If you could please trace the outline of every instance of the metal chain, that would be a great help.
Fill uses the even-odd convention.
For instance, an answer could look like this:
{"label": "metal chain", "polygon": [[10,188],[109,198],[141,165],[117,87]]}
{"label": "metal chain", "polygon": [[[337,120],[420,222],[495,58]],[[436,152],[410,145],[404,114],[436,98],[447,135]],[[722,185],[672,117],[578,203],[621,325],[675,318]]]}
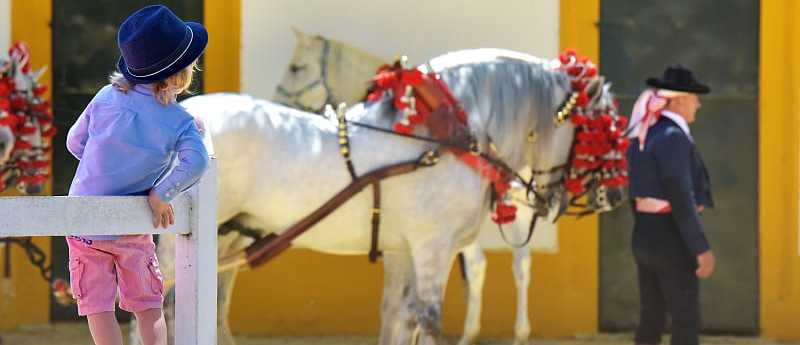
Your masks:
{"label": "metal chain", "polygon": [[[52,278],[52,265],[47,265],[47,257],[43,250],[32,241],[32,238],[28,237],[17,237],[13,238],[9,237],[5,238],[0,236],[0,243],[4,243],[6,246],[5,251],[9,253],[11,244],[15,244],[19,246],[23,249],[31,264],[38,268],[42,277],[45,281],[50,282]],[[5,276],[7,279],[10,275],[10,265],[7,260]]]}

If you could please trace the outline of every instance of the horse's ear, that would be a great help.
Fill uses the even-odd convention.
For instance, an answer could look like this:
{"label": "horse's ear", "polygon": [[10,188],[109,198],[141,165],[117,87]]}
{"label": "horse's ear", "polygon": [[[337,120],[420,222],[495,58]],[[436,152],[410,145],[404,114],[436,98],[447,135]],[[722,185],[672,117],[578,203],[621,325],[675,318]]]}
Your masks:
{"label": "horse's ear", "polygon": [[293,33],[298,41],[299,42],[303,42],[307,40],[307,35],[298,28],[294,26],[291,26],[291,29]]}

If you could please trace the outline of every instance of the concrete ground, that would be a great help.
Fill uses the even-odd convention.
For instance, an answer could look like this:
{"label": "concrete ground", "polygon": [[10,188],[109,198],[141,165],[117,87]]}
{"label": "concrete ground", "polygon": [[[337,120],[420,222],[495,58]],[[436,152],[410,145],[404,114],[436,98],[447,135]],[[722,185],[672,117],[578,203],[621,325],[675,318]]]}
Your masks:
{"label": "concrete ground", "polygon": [[[92,345],[91,339],[86,325],[82,323],[62,323],[58,324],[30,327],[26,327],[13,332],[0,332],[0,345]],[[238,345],[359,345],[376,344],[378,340],[374,337],[352,337],[342,336],[320,337],[267,337],[242,336],[237,337]],[[533,339],[530,345],[633,345],[631,334],[603,334],[599,335],[560,340]],[[786,343],[776,342],[764,339],[743,337],[728,337],[714,336],[712,337],[703,337],[701,343],[705,345],[800,345],[800,343]],[[511,339],[481,339],[477,345],[506,345],[511,344]],[[668,340],[663,343],[668,345]],[[454,344],[456,339],[452,339]]]}

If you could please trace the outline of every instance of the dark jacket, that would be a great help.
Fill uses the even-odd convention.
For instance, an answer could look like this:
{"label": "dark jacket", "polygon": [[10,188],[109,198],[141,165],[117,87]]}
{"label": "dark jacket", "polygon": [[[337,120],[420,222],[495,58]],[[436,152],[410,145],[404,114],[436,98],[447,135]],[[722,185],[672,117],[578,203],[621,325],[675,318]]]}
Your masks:
{"label": "dark jacket", "polygon": [[697,210],[698,205],[708,208],[713,207],[709,174],[702,159],[694,144],[676,123],[663,115],[648,131],[644,150],[640,150],[638,139],[633,139],[626,155],[630,165],[629,175],[630,179],[630,197],[632,201],[639,197],[651,197],[669,201],[672,209],[672,215],[688,252],[692,255],[698,255],[710,249]]}

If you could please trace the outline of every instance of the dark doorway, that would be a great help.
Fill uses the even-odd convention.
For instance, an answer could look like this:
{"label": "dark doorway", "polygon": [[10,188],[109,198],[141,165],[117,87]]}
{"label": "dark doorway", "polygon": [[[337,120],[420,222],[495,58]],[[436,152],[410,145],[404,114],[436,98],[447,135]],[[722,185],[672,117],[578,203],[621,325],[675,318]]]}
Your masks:
{"label": "dark doorway", "polygon": [[[683,0],[671,1],[653,1],[603,0],[601,7],[600,39],[601,43],[601,68],[604,75],[612,81],[624,112],[629,113],[635,99],[645,86],[644,81],[647,77],[658,76],[668,64],[681,63],[694,69],[701,79],[712,86],[712,94],[701,98],[703,105],[691,130],[699,148],[709,166],[717,208],[703,214],[703,220],[718,261],[718,270],[712,278],[701,283],[701,296],[703,327],[706,332],[757,333],[759,328],[758,271],[758,80],[759,54],[759,1],[733,0],[723,2]],[[631,330],[637,324],[639,303],[634,264],[630,247],[632,223],[630,210],[625,208],[601,217],[600,300],[600,328],[605,331]]]}

